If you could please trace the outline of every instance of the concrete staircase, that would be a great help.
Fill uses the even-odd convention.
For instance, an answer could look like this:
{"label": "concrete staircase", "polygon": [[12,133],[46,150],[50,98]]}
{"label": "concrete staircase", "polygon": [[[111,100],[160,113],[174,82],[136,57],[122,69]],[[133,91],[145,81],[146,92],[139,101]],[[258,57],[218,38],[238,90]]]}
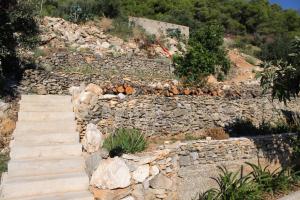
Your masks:
{"label": "concrete staircase", "polygon": [[76,131],[75,115],[72,111],[71,97],[67,96],[53,96],[23,95],[21,99],[17,125],[13,135],[14,139],[10,143],[11,150],[10,155],[10,160],[8,166],[8,172],[3,175],[1,183],[1,191],[0,200],[94,200],[92,194],[88,191],[89,181],[88,177],[85,172],[85,163],[82,154],[82,148],[79,142],[79,135]]}

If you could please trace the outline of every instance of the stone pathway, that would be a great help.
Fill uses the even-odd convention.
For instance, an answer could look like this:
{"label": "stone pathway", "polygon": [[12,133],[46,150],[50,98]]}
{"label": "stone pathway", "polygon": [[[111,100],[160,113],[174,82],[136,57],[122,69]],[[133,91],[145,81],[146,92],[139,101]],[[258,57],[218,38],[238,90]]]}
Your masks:
{"label": "stone pathway", "polygon": [[295,192],[284,197],[278,200],[299,200],[300,198],[300,191],[296,192]]}
{"label": "stone pathway", "polygon": [[89,181],[85,171],[85,163],[82,154],[82,148],[79,142],[79,135],[76,131],[76,123],[70,96],[53,96],[23,95],[20,102],[20,108],[17,125],[13,135],[14,139],[10,144],[11,149],[10,156],[11,159],[8,165],[8,172],[3,175],[1,183],[1,194],[0,199],[7,200],[93,200],[92,194],[88,191]]}

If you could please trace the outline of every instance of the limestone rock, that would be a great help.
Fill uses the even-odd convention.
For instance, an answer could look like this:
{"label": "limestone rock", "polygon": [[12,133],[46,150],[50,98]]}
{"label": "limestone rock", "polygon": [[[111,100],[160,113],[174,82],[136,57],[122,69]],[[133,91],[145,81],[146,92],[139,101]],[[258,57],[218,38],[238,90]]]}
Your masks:
{"label": "limestone rock", "polygon": [[117,189],[113,190],[105,189],[106,190],[96,188],[92,188],[92,191],[94,195],[95,199],[104,200],[118,200],[128,196],[129,195],[130,195],[130,187],[122,189]]}
{"label": "limestone rock", "polygon": [[85,160],[86,165],[86,169],[87,173],[89,176],[90,178],[92,175],[99,165],[99,164],[102,159],[100,151],[96,151],[98,152],[92,153],[92,154],[87,156]]}
{"label": "limestone rock", "polygon": [[117,98],[119,97],[116,95],[108,94],[106,94],[99,97],[100,100],[107,100]]}
{"label": "limestone rock", "polygon": [[110,45],[108,42],[103,42],[101,45],[102,48],[107,49],[111,46]]}
{"label": "limestone rock", "polygon": [[91,100],[94,95],[92,92],[82,92],[80,95],[80,102],[82,102],[86,104],[89,104]]}
{"label": "limestone rock", "polygon": [[122,94],[124,93],[119,93],[118,96],[119,99],[122,100],[126,98],[126,95]]}
{"label": "limestone rock", "polygon": [[152,166],[151,166],[150,170],[150,174],[151,176],[155,176],[159,174],[160,170],[159,169],[156,165]]}
{"label": "limestone rock", "polygon": [[101,87],[95,84],[91,83],[86,87],[85,91],[86,90],[87,92],[91,92],[99,96],[103,94],[103,91]]}
{"label": "limestone rock", "polygon": [[123,200],[135,200],[135,198],[131,196],[127,196],[127,197],[120,199]]}
{"label": "limestone rock", "polygon": [[156,176],[151,180],[150,181],[150,187],[154,189],[169,189],[171,188],[173,184],[172,180],[162,174],[160,174]]}
{"label": "limestone rock", "polygon": [[149,173],[150,170],[149,165],[144,165],[140,166],[134,171],[132,176],[135,181],[140,183],[144,181],[149,175],[150,171]]}
{"label": "limestone rock", "polygon": [[130,180],[131,178],[129,170],[123,159],[119,158],[120,157],[116,157],[114,158],[110,158],[106,160],[101,161],[99,166],[92,176],[90,184],[95,186],[101,189],[110,189],[125,188],[129,186],[130,184]]}
{"label": "limestone rock", "polygon": [[86,133],[82,141],[84,149],[88,152],[91,153],[93,153],[99,150],[100,147],[102,147],[103,143],[102,133],[99,131],[96,125],[90,123],[90,124],[87,125]]}

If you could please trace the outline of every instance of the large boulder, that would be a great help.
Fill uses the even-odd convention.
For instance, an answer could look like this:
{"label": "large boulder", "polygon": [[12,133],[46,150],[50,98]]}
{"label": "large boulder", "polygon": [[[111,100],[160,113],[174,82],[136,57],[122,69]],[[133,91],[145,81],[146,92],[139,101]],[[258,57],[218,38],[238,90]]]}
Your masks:
{"label": "large boulder", "polygon": [[118,157],[114,157],[116,158],[110,158],[106,160],[101,161],[99,166],[92,176],[90,184],[97,187],[97,188],[104,189],[110,189],[125,188],[129,186],[131,182],[130,181],[131,178],[129,169],[125,163],[124,160]]}
{"label": "large boulder", "polygon": [[90,124],[87,125],[86,133],[82,141],[83,146],[85,150],[89,153],[93,153],[99,150],[100,146],[101,148],[103,144],[103,136],[101,132],[98,129],[96,125],[90,123]]}

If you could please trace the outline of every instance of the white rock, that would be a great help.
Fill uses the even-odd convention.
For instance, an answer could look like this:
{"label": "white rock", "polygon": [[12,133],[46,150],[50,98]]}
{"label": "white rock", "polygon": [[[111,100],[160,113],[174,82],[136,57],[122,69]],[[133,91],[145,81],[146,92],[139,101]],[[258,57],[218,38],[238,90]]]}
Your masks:
{"label": "white rock", "polygon": [[80,93],[82,92],[80,87],[77,87],[73,86],[69,88],[69,93],[70,93],[72,97],[72,101],[75,106],[76,106],[80,103],[79,100]]}
{"label": "white rock", "polygon": [[150,169],[149,165],[141,165],[143,166],[139,166],[133,173],[133,176],[132,176],[135,181],[139,183],[141,183],[148,177],[150,173]]}
{"label": "white rock", "polygon": [[98,130],[96,125],[90,123],[90,124],[87,125],[86,133],[82,141],[84,149],[88,152],[91,153],[93,153],[99,150],[100,146],[101,148],[103,144],[103,138],[102,133]]}
{"label": "white rock", "polygon": [[127,196],[127,197],[120,199],[123,200],[135,200],[135,198],[131,196]]}
{"label": "white rock", "polygon": [[129,170],[123,159],[119,158],[120,157],[116,157],[114,158],[110,158],[106,160],[101,161],[99,166],[95,172],[93,173],[90,184],[97,187],[101,189],[110,189],[125,188],[129,186],[130,184],[130,180],[131,178]]}
{"label": "white rock", "polygon": [[91,92],[83,92],[80,94],[79,101],[86,104],[89,104],[92,98],[92,96],[93,96],[95,95]]}
{"label": "white rock", "polygon": [[150,170],[150,174],[151,176],[155,176],[159,174],[160,170],[159,169],[156,165],[152,166],[151,166]]}
{"label": "white rock", "polygon": [[110,46],[111,45],[107,42],[103,42],[101,45],[102,48],[108,49]]}
{"label": "white rock", "polygon": [[117,98],[119,97],[116,95],[108,94],[106,94],[99,97],[100,100],[107,100]]}
{"label": "white rock", "polygon": [[119,93],[118,96],[119,99],[122,100],[126,98],[126,95],[122,94],[124,93]]}
{"label": "white rock", "polygon": [[4,112],[8,110],[10,108],[10,104],[4,102],[0,100],[0,111]]}
{"label": "white rock", "polygon": [[99,96],[103,94],[103,91],[101,87],[95,84],[91,83],[86,87],[85,91],[86,90],[87,92],[91,92]]}

